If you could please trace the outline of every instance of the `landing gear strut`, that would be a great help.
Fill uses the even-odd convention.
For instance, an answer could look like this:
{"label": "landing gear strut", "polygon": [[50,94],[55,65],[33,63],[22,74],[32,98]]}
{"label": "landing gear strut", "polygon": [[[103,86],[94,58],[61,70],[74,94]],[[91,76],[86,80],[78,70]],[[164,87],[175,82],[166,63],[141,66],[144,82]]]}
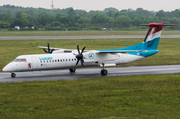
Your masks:
{"label": "landing gear strut", "polygon": [[71,72],[75,72],[76,70],[76,68],[70,68],[69,71]]}
{"label": "landing gear strut", "polygon": [[16,77],[16,74],[15,73],[11,73],[11,77],[14,78]]}
{"label": "landing gear strut", "polygon": [[102,63],[102,67],[103,66],[101,71],[101,75],[107,75],[108,73],[109,72],[105,69],[104,68],[104,63]]}

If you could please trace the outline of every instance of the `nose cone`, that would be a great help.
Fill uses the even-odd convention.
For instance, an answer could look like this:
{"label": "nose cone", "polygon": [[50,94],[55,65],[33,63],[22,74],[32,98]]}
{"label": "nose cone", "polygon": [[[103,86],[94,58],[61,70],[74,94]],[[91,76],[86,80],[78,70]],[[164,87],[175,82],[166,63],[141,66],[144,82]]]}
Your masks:
{"label": "nose cone", "polygon": [[4,72],[9,72],[13,71],[13,68],[11,63],[9,63],[9,64],[5,66],[2,70]]}
{"label": "nose cone", "polygon": [[4,72],[8,72],[9,70],[10,69],[6,66],[1,70]]}

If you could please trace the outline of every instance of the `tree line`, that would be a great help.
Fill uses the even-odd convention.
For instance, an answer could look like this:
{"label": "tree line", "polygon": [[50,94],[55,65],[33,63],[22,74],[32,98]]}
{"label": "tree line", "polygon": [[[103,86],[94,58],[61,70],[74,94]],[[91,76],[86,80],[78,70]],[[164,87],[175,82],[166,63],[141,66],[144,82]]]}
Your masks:
{"label": "tree line", "polygon": [[[119,11],[118,9],[114,8],[107,8],[102,11],[94,11],[92,10],[88,12],[84,10],[74,10],[73,8],[59,9],[49,10],[51,9],[37,8],[25,8],[17,6],[9,5],[2,5],[4,6],[0,6],[0,28],[7,28],[12,29],[16,26],[20,26],[22,28],[31,30],[32,27],[35,27],[35,29],[40,28],[44,28],[47,30],[78,30],[85,29],[99,30],[103,28],[110,29],[138,29],[143,27],[138,27],[139,24],[146,24],[156,22],[162,22],[168,24],[179,24],[180,22],[180,9],[176,9],[176,10],[169,12],[168,10],[167,12],[162,10],[155,12],[156,11],[151,11],[145,10],[142,8],[137,8],[136,10],[128,9]],[[180,27],[173,27],[170,29],[180,29]]]}

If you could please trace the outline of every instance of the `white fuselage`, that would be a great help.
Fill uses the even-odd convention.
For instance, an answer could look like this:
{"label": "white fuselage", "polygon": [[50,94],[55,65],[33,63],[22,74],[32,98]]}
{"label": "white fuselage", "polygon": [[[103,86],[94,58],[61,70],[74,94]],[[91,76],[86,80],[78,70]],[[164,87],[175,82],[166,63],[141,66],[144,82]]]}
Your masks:
{"label": "white fuselage", "polygon": [[[11,62],[3,68],[3,71],[8,72],[15,72],[32,71],[51,70],[59,69],[72,68],[82,67],[80,61],[76,67],[76,65],[77,59],[75,53],[63,53],[61,54],[46,54],[28,55],[24,55],[18,56],[15,60]],[[109,54],[96,54],[96,53],[92,51],[92,52],[83,53],[84,59],[84,66],[87,67],[99,66],[102,64],[104,64],[104,66],[111,66],[124,64],[129,63],[143,58],[145,57],[140,56],[125,54],[119,53]]]}

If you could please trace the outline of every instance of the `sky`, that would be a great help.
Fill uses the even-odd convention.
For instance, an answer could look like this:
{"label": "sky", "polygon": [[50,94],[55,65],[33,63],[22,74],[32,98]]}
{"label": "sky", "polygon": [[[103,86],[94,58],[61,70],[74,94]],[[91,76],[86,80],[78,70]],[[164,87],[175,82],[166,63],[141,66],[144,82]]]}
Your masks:
{"label": "sky", "polygon": [[31,7],[38,8],[38,7],[42,8],[51,9],[51,7],[52,1],[53,1],[54,8],[65,9],[63,8],[73,7],[74,9],[87,10],[85,11],[96,10],[103,10],[106,8],[113,7],[119,10],[126,9],[130,9],[128,8],[135,10],[138,8],[143,8],[144,10],[155,11],[163,10],[166,11],[173,11],[180,8],[180,0],[6,0],[1,0],[0,5],[1,6],[9,4],[12,5],[26,7]]}

